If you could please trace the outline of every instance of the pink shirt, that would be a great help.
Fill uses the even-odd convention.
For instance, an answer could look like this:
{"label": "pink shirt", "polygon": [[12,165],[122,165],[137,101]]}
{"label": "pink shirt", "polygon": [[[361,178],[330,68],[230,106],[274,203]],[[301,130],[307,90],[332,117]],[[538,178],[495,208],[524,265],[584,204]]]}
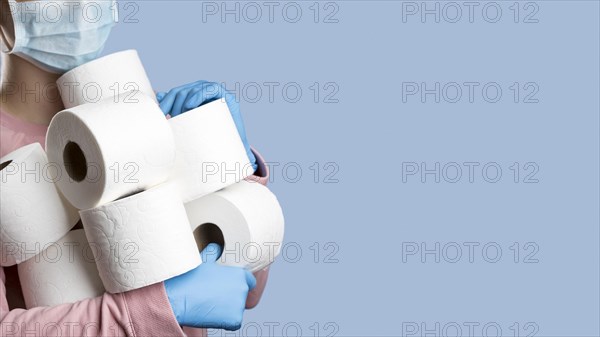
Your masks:
{"label": "pink shirt", "polygon": [[[206,336],[206,330],[184,327],[180,327],[172,311],[163,282],[139,289],[119,294],[106,293],[99,297],[52,307],[40,307],[27,310],[23,309],[23,301],[16,266],[5,268],[0,267],[0,336],[101,336],[138,336],[142,337],[159,336],[163,337],[178,336]],[[44,148],[47,126],[25,122],[10,114],[0,111],[0,157],[30,143],[39,142]],[[248,296],[246,307],[251,308],[256,306],[264,290],[268,276],[268,268],[256,273],[257,286]],[[247,178],[266,185],[269,174],[268,168],[259,153],[252,149],[257,159],[258,168],[254,176]]]}
{"label": "pink shirt", "polygon": [[41,144],[43,148],[45,144],[45,138],[47,130],[47,126],[26,122],[8,113],[6,113],[0,110],[0,158],[11,152],[25,145],[37,142]]}

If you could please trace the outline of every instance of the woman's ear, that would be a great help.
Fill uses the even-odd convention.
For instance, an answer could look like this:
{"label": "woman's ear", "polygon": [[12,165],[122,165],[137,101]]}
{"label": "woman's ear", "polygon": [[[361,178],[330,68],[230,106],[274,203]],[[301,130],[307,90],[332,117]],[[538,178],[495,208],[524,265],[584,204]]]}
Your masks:
{"label": "woman's ear", "polygon": [[11,9],[8,0],[0,0],[0,38],[3,45],[2,51],[9,51],[13,49],[15,36],[14,31],[14,24]]}

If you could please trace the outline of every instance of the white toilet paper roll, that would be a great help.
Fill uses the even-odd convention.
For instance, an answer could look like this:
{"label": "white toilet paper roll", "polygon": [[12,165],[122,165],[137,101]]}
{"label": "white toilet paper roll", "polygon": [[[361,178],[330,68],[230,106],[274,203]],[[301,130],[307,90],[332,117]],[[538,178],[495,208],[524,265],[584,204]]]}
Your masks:
{"label": "white toilet paper roll", "polygon": [[130,99],[135,99],[141,94],[149,95],[156,102],[156,97],[136,50],[126,50],[102,57],[75,68],[62,75],[56,82],[65,108],[69,108],[86,103],[96,103],[106,98],[120,95],[127,92]]}
{"label": "white toilet paper roll", "polygon": [[61,238],[77,223],[79,216],[76,209],[67,202],[57,189],[54,180],[60,172],[56,166],[48,164],[46,154],[39,143],[34,143],[18,149],[0,159],[1,178],[0,185],[0,266],[10,266],[22,262],[42,251],[46,245],[50,244]]}
{"label": "white toilet paper roll", "polygon": [[179,187],[183,202],[187,202],[221,189],[242,180],[254,172],[234,122],[226,103],[222,100],[217,100],[180,115],[169,120],[175,140],[177,154],[172,180]]}
{"label": "white toilet paper roll", "polygon": [[262,269],[269,265],[280,252],[284,231],[284,219],[282,211],[276,197],[264,186],[255,182],[241,181],[224,189],[188,203],[185,206],[199,250],[203,249],[210,242],[218,243],[223,246],[223,252],[219,262],[227,265],[245,267],[254,272]]}
{"label": "white toilet paper roll", "polygon": [[79,211],[89,241],[99,248],[94,251],[100,276],[107,291],[113,293],[121,292],[139,288],[165,280],[188,271],[198,266],[201,262],[185,211],[174,187],[170,184],[163,184],[140,193],[92,209]]}
{"label": "white toilet paper roll", "polygon": [[70,303],[102,295],[105,292],[96,267],[93,252],[93,248],[88,243],[83,229],[78,229],[70,232],[65,236],[34,257],[17,266],[26,307],[30,308],[44,306],[52,306],[66,303]]}
{"label": "white toilet paper roll", "polygon": [[56,182],[64,196],[78,209],[88,209],[159,184],[167,180],[170,175],[175,158],[174,140],[169,125],[160,109],[148,96],[140,95],[136,103],[125,100],[125,95],[115,97],[117,104],[111,97],[96,104],[85,104],[59,112],[51,121],[46,140],[46,145],[49,161],[57,164],[64,173]]}

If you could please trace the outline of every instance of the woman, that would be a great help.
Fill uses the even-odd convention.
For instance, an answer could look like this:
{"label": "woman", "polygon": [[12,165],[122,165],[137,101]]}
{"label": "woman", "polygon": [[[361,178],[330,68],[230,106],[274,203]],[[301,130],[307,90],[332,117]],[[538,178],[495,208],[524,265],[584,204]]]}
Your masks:
{"label": "woman", "polygon": [[[241,268],[228,267],[212,263],[220,253],[221,246],[210,244],[202,253],[204,263],[192,271],[161,283],[119,294],[108,294],[70,304],[25,310],[16,267],[0,268],[0,336],[40,335],[87,336],[169,336],[202,335],[205,331],[190,328],[224,328],[230,330],[240,329],[244,308],[253,308],[260,298],[268,277],[268,268],[253,275]],[[53,6],[64,14],[59,19],[46,17],[43,10],[45,1],[31,1],[1,0],[0,37],[2,48],[2,86],[0,90],[0,157],[22,146],[36,142],[44,145],[47,127],[55,114],[64,109],[55,82],[61,74],[97,57],[102,50],[114,21],[115,2],[109,1],[54,2]],[[255,180],[266,183],[268,171],[261,157],[248,146],[238,103],[223,90],[214,91],[212,82],[199,81],[156,95],[164,114],[174,116],[216,99],[225,98],[251,161],[256,167]],[[91,3],[103,13],[99,20],[88,20],[80,9]],[[210,86],[211,97],[205,97]]]}

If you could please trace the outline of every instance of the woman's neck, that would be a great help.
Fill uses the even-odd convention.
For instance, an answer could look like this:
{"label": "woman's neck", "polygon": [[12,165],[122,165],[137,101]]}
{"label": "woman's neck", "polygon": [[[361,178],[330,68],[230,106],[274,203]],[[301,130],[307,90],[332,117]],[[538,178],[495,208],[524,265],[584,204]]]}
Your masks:
{"label": "woman's neck", "polygon": [[49,125],[50,121],[55,114],[64,108],[58,89],[56,85],[56,81],[60,75],[47,72],[39,68],[18,56],[11,54],[2,53],[2,63],[0,97],[0,106],[1,110],[17,117],[22,120],[36,124]]}

